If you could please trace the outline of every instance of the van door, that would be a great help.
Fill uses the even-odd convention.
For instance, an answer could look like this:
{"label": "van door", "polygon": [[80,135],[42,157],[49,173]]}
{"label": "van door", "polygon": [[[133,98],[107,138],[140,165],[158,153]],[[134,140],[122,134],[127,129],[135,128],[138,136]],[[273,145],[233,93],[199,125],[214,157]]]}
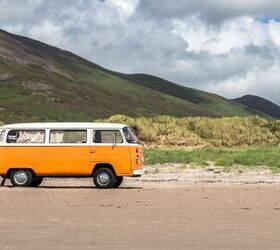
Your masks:
{"label": "van door", "polygon": [[44,171],[50,175],[67,176],[86,176],[91,175],[92,169],[90,162],[90,144],[86,129],[58,130],[54,129],[50,131],[49,139],[49,143],[45,149],[45,153],[46,157],[45,162],[45,167]]}
{"label": "van door", "polygon": [[129,148],[127,144],[125,143],[121,133],[119,130],[109,130],[97,129],[93,130],[92,137],[91,152],[90,156],[91,160],[94,164],[94,166],[99,163],[107,163],[111,164],[114,168],[117,175],[131,175],[131,160]]}

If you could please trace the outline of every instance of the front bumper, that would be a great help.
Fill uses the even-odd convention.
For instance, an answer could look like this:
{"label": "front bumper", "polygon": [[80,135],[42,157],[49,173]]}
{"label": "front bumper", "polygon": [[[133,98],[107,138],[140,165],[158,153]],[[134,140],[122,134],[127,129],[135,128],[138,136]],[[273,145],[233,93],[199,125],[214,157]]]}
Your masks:
{"label": "front bumper", "polygon": [[142,170],[138,169],[137,170],[133,170],[133,175],[131,176],[135,177],[139,177],[145,174],[146,173],[145,170],[141,169]]}

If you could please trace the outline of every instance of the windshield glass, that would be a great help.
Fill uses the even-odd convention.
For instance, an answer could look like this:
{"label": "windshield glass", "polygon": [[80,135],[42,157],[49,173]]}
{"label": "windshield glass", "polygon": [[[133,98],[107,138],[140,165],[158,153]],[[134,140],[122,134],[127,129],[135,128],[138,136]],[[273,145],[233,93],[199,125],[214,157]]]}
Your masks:
{"label": "windshield glass", "polygon": [[126,140],[128,143],[137,144],[138,144],[138,139],[131,130],[130,128],[126,127],[124,129],[123,127],[123,132]]}

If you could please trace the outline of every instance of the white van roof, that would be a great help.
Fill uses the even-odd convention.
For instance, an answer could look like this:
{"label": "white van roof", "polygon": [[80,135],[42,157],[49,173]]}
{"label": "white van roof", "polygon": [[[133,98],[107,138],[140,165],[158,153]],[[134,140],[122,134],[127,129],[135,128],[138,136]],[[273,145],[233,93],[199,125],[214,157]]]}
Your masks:
{"label": "white van roof", "polygon": [[50,122],[45,122],[43,123],[26,123],[10,124],[2,126],[1,129],[88,129],[92,128],[101,129],[121,129],[127,126],[128,125],[113,123],[100,123],[80,122],[54,122],[56,123]]}

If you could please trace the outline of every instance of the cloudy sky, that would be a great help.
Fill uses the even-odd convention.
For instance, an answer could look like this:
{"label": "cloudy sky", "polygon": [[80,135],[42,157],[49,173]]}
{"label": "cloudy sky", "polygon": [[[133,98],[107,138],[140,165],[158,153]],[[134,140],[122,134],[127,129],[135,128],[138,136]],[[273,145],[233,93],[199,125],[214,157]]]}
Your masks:
{"label": "cloudy sky", "polygon": [[153,74],[184,85],[217,93],[230,98],[250,93],[262,96],[280,104],[280,0],[236,0],[232,1],[220,0],[61,0],[0,0],[0,28],[15,33],[24,35],[74,52],[96,63],[113,70],[130,73],[141,72]]}

